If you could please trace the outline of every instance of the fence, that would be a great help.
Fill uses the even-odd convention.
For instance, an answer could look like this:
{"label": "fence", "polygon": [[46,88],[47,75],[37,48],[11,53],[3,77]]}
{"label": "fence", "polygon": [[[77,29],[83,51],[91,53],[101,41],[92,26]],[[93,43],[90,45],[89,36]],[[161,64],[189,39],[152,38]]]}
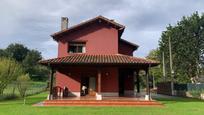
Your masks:
{"label": "fence", "polygon": [[171,90],[172,92],[171,86],[171,82],[160,82],[162,83],[158,83],[157,86],[157,93],[160,94],[171,95],[172,94]]}
{"label": "fence", "polygon": [[[204,92],[204,83],[200,84],[194,84],[190,83],[186,84],[182,84],[174,83],[174,90],[173,88],[174,95],[179,96],[188,96],[187,93],[188,92],[189,92],[193,95],[195,95],[199,96],[200,94],[200,93]],[[160,82],[162,83],[158,83],[157,86],[157,93],[160,94],[171,95],[171,82]]]}
{"label": "fence", "polygon": [[[20,97],[20,94],[18,90],[17,85],[16,83],[12,83],[8,85],[4,91],[3,94],[0,95],[0,100],[9,99]],[[26,92],[26,96],[37,94],[46,90],[47,88],[47,82],[30,82],[28,86],[28,88]]]}

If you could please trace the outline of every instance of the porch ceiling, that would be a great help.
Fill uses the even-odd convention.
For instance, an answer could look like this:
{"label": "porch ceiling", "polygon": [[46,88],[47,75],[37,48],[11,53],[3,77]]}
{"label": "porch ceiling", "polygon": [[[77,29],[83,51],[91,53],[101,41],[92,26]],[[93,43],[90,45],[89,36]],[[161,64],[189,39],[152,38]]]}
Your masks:
{"label": "porch ceiling", "polygon": [[56,58],[45,60],[39,61],[40,64],[47,65],[51,64],[54,65],[62,64],[73,65],[146,65],[155,66],[159,65],[159,63],[155,61],[143,58],[140,58],[126,55],[120,54],[102,55],[84,54],[71,54],[71,55],[64,57]]}

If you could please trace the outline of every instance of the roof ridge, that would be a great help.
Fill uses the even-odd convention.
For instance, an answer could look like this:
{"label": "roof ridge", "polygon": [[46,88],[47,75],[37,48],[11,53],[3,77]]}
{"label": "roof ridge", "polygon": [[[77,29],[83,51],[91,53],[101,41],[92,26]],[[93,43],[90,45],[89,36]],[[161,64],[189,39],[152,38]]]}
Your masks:
{"label": "roof ridge", "polygon": [[84,21],[70,27],[64,30],[59,31],[51,35],[53,37],[54,37],[62,33],[66,32],[70,30],[81,26],[85,24],[87,24],[98,19],[101,19],[109,22],[121,28],[125,28],[125,26],[117,22],[113,21],[112,21],[109,19],[101,15],[95,17]]}

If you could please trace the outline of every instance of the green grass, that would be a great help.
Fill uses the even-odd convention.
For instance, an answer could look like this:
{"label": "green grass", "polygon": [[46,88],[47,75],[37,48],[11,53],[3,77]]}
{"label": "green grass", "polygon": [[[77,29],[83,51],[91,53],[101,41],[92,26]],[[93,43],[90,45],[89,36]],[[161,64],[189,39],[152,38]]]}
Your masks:
{"label": "green grass", "polygon": [[165,98],[156,99],[165,104],[165,106],[163,107],[35,107],[31,105],[38,102],[39,102],[45,99],[46,99],[47,93],[43,93],[27,97],[27,104],[23,106],[23,100],[21,99],[2,101],[0,101],[0,115],[100,115],[151,115],[203,115],[204,113],[204,101],[202,101],[195,99],[180,98],[172,99],[163,99]]}

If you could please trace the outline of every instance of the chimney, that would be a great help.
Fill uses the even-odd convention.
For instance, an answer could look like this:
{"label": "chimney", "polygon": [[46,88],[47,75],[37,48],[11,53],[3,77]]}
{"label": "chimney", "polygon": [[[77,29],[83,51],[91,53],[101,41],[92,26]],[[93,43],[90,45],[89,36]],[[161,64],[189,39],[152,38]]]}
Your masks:
{"label": "chimney", "polygon": [[68,18],[66,17],[61,17],[61,30],[65,30],[68,29]]}

